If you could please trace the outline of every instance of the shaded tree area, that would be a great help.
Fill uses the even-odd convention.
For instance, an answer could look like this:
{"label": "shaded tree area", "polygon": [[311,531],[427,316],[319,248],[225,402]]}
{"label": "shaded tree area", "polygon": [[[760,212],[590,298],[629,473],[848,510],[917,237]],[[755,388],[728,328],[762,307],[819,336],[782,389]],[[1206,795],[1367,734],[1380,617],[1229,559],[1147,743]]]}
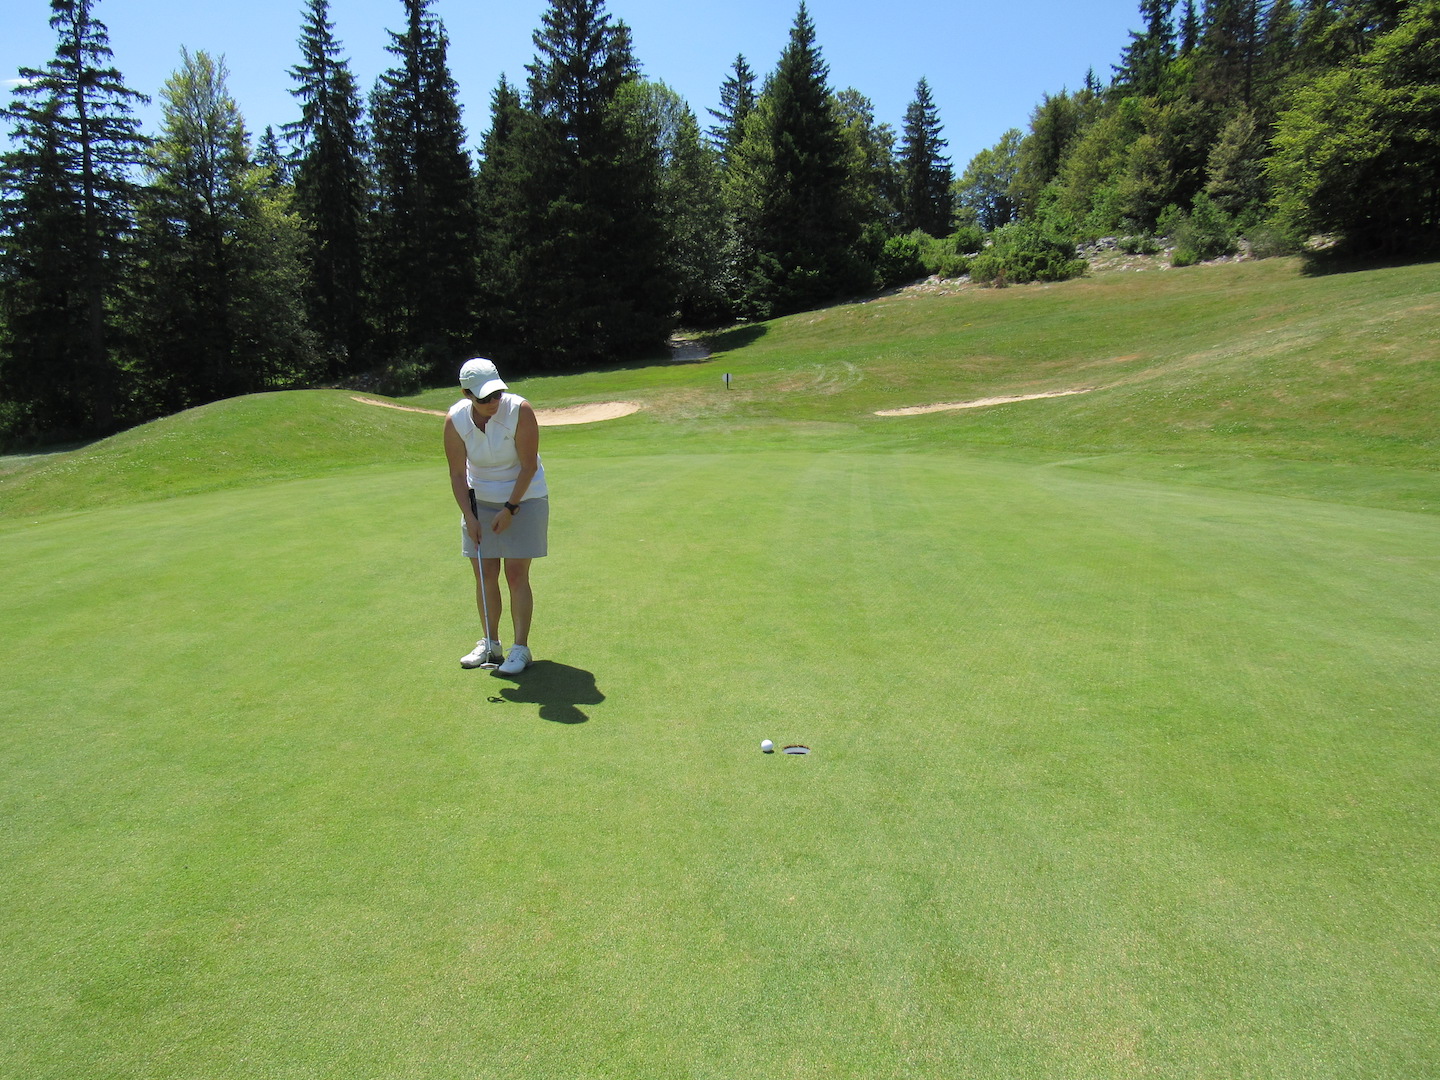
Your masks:
{"label": "shaded tree area", "polygon": [[144,170],[148,181],[139,198],[135,270],[129,277],[128,320],[137,346],[127,369],[137,398],[164,413],[236,394],[303,384],[319,373],[319,358],[306,320],[302,296],[305,284],[304,231],[288,190],[269,187],[267,170],[254,162],[238,107],[227,90],[225,65],[206,54],[182,53],[182,66],[162,89],[162,130],[149,147]]}
{"label": "shaded tree area", "polygon": [[22,69],[13,102],[2,114],[11,125],[12,145],[0,168],[0,374],[0,435],[13,439],[70,438],[113,429],[128,419],[120,370],[123,359],[118,297],[128,258],[126,247],[134,229],[135,173],[145,144],[132,109],[143,97],[125,86],[122,74],[113,66],[107,28],[93,15],[93,0],[53,0],[50,23],[57,36],[56,56],[42,69]]}
{"label": "shaded tree area", "polygon": [[534,37],[536,56],[529,68],[526,104],[516,135],[523,182],[513,196],[518,207],[516,323],[500,350],[532,368],[564,368],[627,356],[662,344],[674,323],[675,298],[673,281],[666,272],[666,235],[659,216],[659,129],[633,90],[639,77],[628,26],[610,18],[602,0],[552,0]]}
{"label": "shaded tree area", "polygon": [[735,302],[740,311],[761,316],[801,309],[871,285],[873,277],[857,249],[864,227],[856,185],[852,182],[850,149],[817,39],[815,26],[802,2],[775,72],[768,78],[753,110],[745,117],[743,133],[725,175],[725,198],[736,234]]}
{"label": "shaded tree area", "polygon": [[371,347],[395,366],[420,377],[439,377],[473,344],[473,312],[478,270],[475,260],[478,224],[471,159],[467,151],[455,83],[448,66],[448,38],[442,22],[429,9],[435,0],[402,0],[405,18],[403,31],[391,31],[388,49],[398,63],[379,77],[370,98],[375,199],[370,223]]}
{"label": "shaded tree area", "polygon": [[0,165],[0,435],[5,445],[92,436],[227,395],[362,379],[394,394],[453,377],[455,363],[478,351],[503,359],[510,374],[593,366],[656,353],[676,326],[706,327],[800,310],[935,273],[1003,284],[1081,273],[1076,242],[1105,235],[1170,236],[1178,263],[1232,251],[1241,235],[1257,250],[1295,250],[1313,233],[1331,234],[1344,250],[1405,254],[1437,247],[1440,0],[1144,0],[1107,84],[1089,70],[1078,89],[1043,94],[1024,129],[1010,129],[955,176],[930,82],[919,79],[898,136],[860,90],[832,87],[818,28],[803,2],[767,74],[738,55],[719,84],[708,130],[673,89],[643,77],[629,28],[597,0],[549,0],[523,86],[499,79],[479,143],[468,142],[436,0],[398,0],[388,68],[363,102],[325,0],[302,0],[296,60],[290,69],[297,119],[254,140],[227,89],[223,62],[188,50],[163,90],[161,130],[147,140],[131,114],[138,96],[116,70],[95,0],[50,0],[57,51],[47,67],[23,70],[5,117],[12,139]]}
{"label": "shaded tree area", "polygon": [[293,149],[293,163],[285,158],[271,132],[257,161],[273,170],[279,184],[293,183],[296,209],[307,225],[306,247],[309,269],[304,288],[307,310],[331,377],[362,369],[369,352],[367,246],[369,191],[363,111],[357,86],[330,20],[328,0],[307,0],[300,44],[302,59],[290,72],[297,85],[290,93],[300,102],[301,117],[285,129]]}

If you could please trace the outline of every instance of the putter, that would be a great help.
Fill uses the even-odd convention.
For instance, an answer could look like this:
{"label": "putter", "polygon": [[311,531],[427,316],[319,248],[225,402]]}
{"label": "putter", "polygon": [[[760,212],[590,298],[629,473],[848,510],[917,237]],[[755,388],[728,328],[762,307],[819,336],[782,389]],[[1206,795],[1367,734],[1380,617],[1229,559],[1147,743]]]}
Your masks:
{"label": "putter", "polygon": [[[490,627],[488,613],[488,590],[484,582],[483,565],[483,558],[477,549],[477,555],[481,568],[480,590],[484,623],[483,634],[486,644],[486,660],[478,665],[479,669],[495,671],[500,665],[491,659],[490,644],[493,640],[489,636]],[[468,492],[473,515],[479,520],[478,507],[475,493],[473,489]],[[484,527],[482,524],[482,538]]]}

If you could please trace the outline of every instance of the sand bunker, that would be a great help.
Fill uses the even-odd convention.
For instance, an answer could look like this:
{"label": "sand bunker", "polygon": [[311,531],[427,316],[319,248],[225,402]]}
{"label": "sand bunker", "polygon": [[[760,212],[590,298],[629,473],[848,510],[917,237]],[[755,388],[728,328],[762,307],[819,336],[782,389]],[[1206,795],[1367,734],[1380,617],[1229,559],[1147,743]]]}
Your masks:
{"label": "sand bunker", "polygon": [[352,400],[370,405],[389,408],[401,411],[406,411],[438,416],[445,416],[445,412],[401,405],[360,396],[352,395]]}
{"label": "sand bunker", "polygon": [[1023,395],[989,397],[965,402],[936,404],[877,411],[874,415],[883,416],[906,416],[975,408],[1022,401],[1075,395],[1091,392],[1095,387],[1043,392]]}
{"label": "sand bunker", "polygon": [[[636,403],[622,402],[585,404],[555,409],[536,409],[538,424],[543,427],[571,425],[615,419],[638,412],[642,406]],[[402,405],[352,394],[352,400],[370,405],[436,416],[445,416],[446,412]]]}
{"label": "sand bunker", "polygon": [[608,402],[604,403],[585,404],[555,409],[537,409],[536,413],[539,424],[543,427],[581,424],[615,419],[632,414],[640,410],[642,406],[636,403],[626,402]]}

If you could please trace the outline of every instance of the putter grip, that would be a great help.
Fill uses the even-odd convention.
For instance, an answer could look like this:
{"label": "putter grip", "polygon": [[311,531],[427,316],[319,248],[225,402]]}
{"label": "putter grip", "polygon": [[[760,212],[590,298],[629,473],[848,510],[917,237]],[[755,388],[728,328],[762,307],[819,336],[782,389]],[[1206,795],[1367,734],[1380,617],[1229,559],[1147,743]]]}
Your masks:
{"label": "putter grip", "polygon": [[470,504],[472,511],[472,515],[478,518],[478,508],[476,495],[473,489],[469,489],[468,492]]}

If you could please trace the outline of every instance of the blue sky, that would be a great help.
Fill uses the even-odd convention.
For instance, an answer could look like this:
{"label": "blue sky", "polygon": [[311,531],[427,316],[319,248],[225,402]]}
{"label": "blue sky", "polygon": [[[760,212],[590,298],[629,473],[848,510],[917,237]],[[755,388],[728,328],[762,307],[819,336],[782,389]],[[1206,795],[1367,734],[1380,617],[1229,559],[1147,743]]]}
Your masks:
{"label": "blue sky", "polygon": [[[878,120],[899,129],[919,77],[928,78],[957,170],[1011,127],[1024,127],[1041,94],[1079,86],[1090,66],[1105,81],[1138,20],[1138,0],[917,0],[889,4],[851,0],[807,0],[834,89],[853,87],[873,101]],[[252,133],[297,117],[288,70],[297,62],[302,0],[97,0],[93,12],[108,27],[117,65],[131,88],[155,96],[178,65],[182,46],[225,56],[230,87]],[[799,4],[782,0],[609,0],[608,11],[632,27],[637,57],[647,77],[664,81],[683,96],[706,127],[725,76],[739,52],[761,76],[775,66]],[[451,37],[450,60],[472,145],[488,125],[489,96],[502,73],[522,85],[546,0],[438,0],[434,7]],[[390,62],[385,31],[403,23],[400,0],[331,0],[331,17],[353,72],[366,92]],[[12,79],[20,66],[42,67],[55,51],[47,0],[5,0],[0,18],[0,79]],[[158,106],[141,113],[147,132],[157,127]]]}

